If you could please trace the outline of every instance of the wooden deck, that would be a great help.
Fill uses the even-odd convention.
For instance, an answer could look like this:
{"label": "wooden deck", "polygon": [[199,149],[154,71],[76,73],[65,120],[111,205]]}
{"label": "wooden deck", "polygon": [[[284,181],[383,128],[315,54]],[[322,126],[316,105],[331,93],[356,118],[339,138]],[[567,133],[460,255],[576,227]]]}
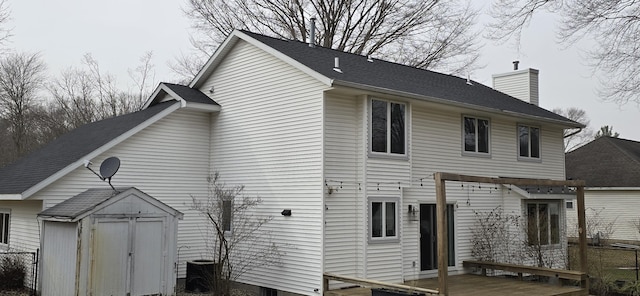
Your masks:
{"label": "wooden deck", "polygon": [[[564,296],[585,295],[584,290],[579,287],[553,285],[544,283],[524,281],[514,279],[495,277],[491,277],[469,274],[448,276],[449,295],[470,295],[481,296],[510,295],[517,296],[521,295],[558,296]],[[371,295],[371,289],[362,287],[327,291],[324,295],[341,296],[360,296]],[[437,278],[431,278],[405,282],[405,285],[434,289],[438,288],[438,282]]]}

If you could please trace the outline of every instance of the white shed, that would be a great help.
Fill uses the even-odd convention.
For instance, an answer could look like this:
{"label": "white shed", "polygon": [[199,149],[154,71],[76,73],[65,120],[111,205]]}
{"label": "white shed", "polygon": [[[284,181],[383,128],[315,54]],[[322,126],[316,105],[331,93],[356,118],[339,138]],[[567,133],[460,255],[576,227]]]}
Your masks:
{"label": "white shed", "polygon": [[115,190],[109,189],[90,189],[38,214],[38,218],[42,221],[41,248],[41,263],[39,289],[42,296],[53,295],[169,295],[174,293],[176,281],[176,246],[178,219],[182,219],[183,214],[134,187]]}

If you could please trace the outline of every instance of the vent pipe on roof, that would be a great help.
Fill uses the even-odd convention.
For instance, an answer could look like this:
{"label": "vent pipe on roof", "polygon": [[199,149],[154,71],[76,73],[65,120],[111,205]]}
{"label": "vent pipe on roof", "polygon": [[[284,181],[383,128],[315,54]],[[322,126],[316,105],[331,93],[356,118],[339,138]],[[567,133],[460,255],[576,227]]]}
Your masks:
{"label": "vent pipe on roof", "polygon": [[342,73],[342,70],[340,69],[339,62],[339,57],[335,57],[334,62],[334,66],[333,70],[337,72]]}
{"label": "vent pipe on roof", "polygon": [[310,26],[309,45],[309,47],[314,48],[315,46],[315,22],[316,18],[314,17],[313,17],[309,20],[311,21]]}
{"label": "vent pipe on roof", "polygon": [[519,61],[518,62],[517,60],[512,62],[513,64],[513,70],[518,70],[518,67]]}

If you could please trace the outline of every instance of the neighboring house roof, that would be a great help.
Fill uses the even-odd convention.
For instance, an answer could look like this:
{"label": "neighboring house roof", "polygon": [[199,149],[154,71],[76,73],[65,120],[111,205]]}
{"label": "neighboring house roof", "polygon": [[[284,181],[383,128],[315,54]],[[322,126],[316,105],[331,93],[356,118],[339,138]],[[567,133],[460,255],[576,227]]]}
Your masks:
{"label": "neighboring house roof", "polygon": [[37,150],[14,162],[0,169],[0,194],[20,194],[74,163],[81,165],[83,158],[99,148],[157,115],[171,106],[176,104],[174,101],[156,105],[147,109],[116,117],[106,119],[81,126],[61,136]]}
{"label": "neighboring house roof", "polygon": [[[200,86],[216,65],[215,59],[226,53],[232,45],[228,45],[232,40],[240,38],[248,41],[255,40],[273,49],[298,63],[304,67],[329,79],[332,85],[340,85],[382,92],[388,92],[422,98],[426,100],[475,109],[509,113],[516,116],[522,116],[554,122],[569,127],[584,127],[581,124],[534,105],[512,97],[475,81],[468,83],[466,79],[377,59],[370,59],[364,56],[348,53],[319,46],[311,47],[307,44],[299,41],[283,40],[245,31],[235,31],[232,35],[214,55],[189,86],[195,87]],[[338,58],[340,73],[334,70],[334,58]]]}
{"label": "neighboring house roof", "polygon": [[585,180],[587,187],[640,187],[640,142],[612,137],[601,137],[589,143],[566,154],[565,160],[566,164],[566,172],[567,178]]}

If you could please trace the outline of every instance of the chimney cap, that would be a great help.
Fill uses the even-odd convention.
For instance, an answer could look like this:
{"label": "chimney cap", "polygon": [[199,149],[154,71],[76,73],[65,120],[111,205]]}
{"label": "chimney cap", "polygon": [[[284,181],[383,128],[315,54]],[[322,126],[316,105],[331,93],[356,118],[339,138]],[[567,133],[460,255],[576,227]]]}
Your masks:
{"label": "chimney cap", "polygon": [[512,62],[513,64],[513,70],[518,70],[518,66],[519,62],[520,61],[516,60]]}

